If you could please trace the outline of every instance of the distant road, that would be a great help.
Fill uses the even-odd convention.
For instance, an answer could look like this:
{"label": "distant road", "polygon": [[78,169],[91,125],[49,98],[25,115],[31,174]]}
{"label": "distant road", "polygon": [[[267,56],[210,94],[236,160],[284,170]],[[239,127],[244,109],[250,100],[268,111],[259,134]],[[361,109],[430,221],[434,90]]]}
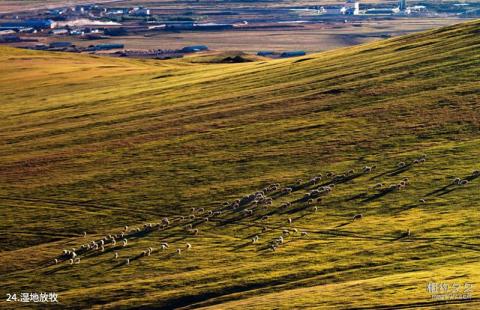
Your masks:
{"label": "distant road", "polygon": [[73,6],[77,5],[90,4],[103,4],[107,3],[120,2],[124,0],[105,0],[85,1],[63,0],[48,0],[40,2],[36,1],[32,1],[26,0],[27,1],[15,0],[0,0],[0,14],[10,13],[31,11],[35,10],[48,9],[52,9],[60,7]]}

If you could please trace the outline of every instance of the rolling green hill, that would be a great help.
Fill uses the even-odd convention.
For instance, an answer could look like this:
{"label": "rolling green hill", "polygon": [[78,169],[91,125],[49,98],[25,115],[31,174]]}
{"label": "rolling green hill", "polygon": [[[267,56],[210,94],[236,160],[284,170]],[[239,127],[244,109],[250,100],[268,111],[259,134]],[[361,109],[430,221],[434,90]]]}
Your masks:
{"label": "rolling green hill", "polygon": [[[355,308],[398,309],[440,306],[446,302],[433,299],[426,288],[429,282],[474,285],[471,299],[450,301],[452,306],[475,309],[480,306],[480,230],[478,160],[480,153],[480,22],[476,21],[394,39],[297,58],[229,64],[197,63],[189,59],[157,62],[0,48],[0,293],[57,292],[62,308],[219,308],[223,309],[286,308]],[[115,246],[108,240],[102,250],[81,250],[81,245],[110,235],[119,235],[129,225],[124,237],[117,236]],[[272,204],[259,202],[255,207],[247,197],[273,183],[281,185],[265,195],[272,198]],[[81,263],[71,265],[61,250],[75,248]],[[0,307],[32,307],[20,302],[8,304],[3,297]],[[283,234],[283,241],[274,251],[270,245]],[[125,236],[129,242],[124,248],[120,242]],[[313,183],[309,180],[321,174],[322,178]],[[151,246],[151,255],[140,255]],[[242,199],[236,208],[231,204],[237,199]],[[293,193],[285,194],[284,187],[290,187]],[[454,184],[457,177],[468,182]],[[168,227],[160,223],[168,216]],[[162,251],[161,242],[170,246]]]}

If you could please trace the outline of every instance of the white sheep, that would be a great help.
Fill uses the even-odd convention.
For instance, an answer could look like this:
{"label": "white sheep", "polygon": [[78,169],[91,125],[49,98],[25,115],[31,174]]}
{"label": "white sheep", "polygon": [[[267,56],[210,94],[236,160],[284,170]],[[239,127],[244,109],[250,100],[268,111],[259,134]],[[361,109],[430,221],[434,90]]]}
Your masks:
{"label": "white sheep", "polygon": [[363,215],[361,214],[356,214],[355,216],[354,214],[353,221],[358,220],[363,218]]}
{"label": "white sheep", "polygon": [[186,243],[186,249],[189,250],[193,247],[192,246],[190,243]]}

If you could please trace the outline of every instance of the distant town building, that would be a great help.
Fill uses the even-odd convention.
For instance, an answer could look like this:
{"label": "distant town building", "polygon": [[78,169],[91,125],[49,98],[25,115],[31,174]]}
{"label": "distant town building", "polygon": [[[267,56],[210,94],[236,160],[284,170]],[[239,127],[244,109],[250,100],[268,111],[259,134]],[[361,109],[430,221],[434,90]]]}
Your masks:
{"label": "distant town building", "polygon": [[357,1],[353,2],[347,2],[347,4],[343,7],[340,9],[340,13],[346,15],[360,15],[360,3]]}
{"label": "distant town building", "polygon": [[26,20],[22,21],[17,20],[13,21],[0,23],[0,27],[4,29],[6,28],[15,29],[31,28],[38,29],[51,29],[55,28],[56,24],[53,20]]}
{"label": "distant town building", "polygon": [[150,9],[145,8],[141,7],[137,7],[130,10],[129,14],[135,16],[149,16],[150,14]]}

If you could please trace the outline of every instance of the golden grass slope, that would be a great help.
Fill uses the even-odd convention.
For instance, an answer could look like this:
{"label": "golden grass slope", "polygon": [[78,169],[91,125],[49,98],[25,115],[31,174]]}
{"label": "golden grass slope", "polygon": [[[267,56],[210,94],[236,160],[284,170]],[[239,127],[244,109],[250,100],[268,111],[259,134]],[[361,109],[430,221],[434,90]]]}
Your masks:
{"label": "golden grass slope", "polygon": [[[455,301],[454,305],[472,309],[479,308],[479,179],[472,178],[468,185],[446,187],[455,177],[468,178],[478,166],[480,144],[479,129],[480,22],[476,21],[409,36],[299,58],[234,64],[196,64],[188,60],[142,61],[0,48],[0,232],[0,294],[55,290],[63,308],[175,307],[252,308],[276,308],[435,307],[445,303],[433,300],[424,287],[430,281],[478,284],[469,300]],[[169,228],[131,238],[126,248],[107,247],[106,252],[86,254],[79,265],[50,265],[63,248],[71,248],[106,235],[119,233],[124,225],[132,227],[190,213],[190,207],[216,209],[225,201],[233,201],[274,182],[292,186],[298,177],[306,181],[291,195],[275,198],[273,205],[245,218],[232,209],[206,223],[197,223],[200,234],[193,236],[182,227],[189,221],[175,222]],[[313,187],[305,182],[318,173],[359,170],[366,165],[378,165],[375,171],[338,184],[318,205],[317,213],[300,201],[287,210],[278,209],[281,203],[298,200]],[[380,182],[396,183],[407,177],[410,184],[404,190],[377,197],[370,187]],[[291,228],[309,232],[308,237],[293,234],[274,252],[267,249],[269,241]],[[398,161],[409,162],[427,153],[426,163],[396,170]],[[124,259],[134,257],[150,246],[156,249],[153,254],[123,266]],[[169,250],[160,253],[159,246],[164,241],[170,244]],[[260,242],[251,245],[250,237],[260,234]],[[363,220],[351,222],[353,215],[362,213]],[[119,251],[121,261],[112,260],[113,251]],[[412,237],[404,238],[405,230],[412,229]],[[176,247],[184,250],[181,256],[174,254]],[[185,252],[186,241],[194,246]],[[270,229],[261,233],[262,225]],[[0,306],[11,307],[2,300]],[[32,306],[18,303],[14,307]]]}

